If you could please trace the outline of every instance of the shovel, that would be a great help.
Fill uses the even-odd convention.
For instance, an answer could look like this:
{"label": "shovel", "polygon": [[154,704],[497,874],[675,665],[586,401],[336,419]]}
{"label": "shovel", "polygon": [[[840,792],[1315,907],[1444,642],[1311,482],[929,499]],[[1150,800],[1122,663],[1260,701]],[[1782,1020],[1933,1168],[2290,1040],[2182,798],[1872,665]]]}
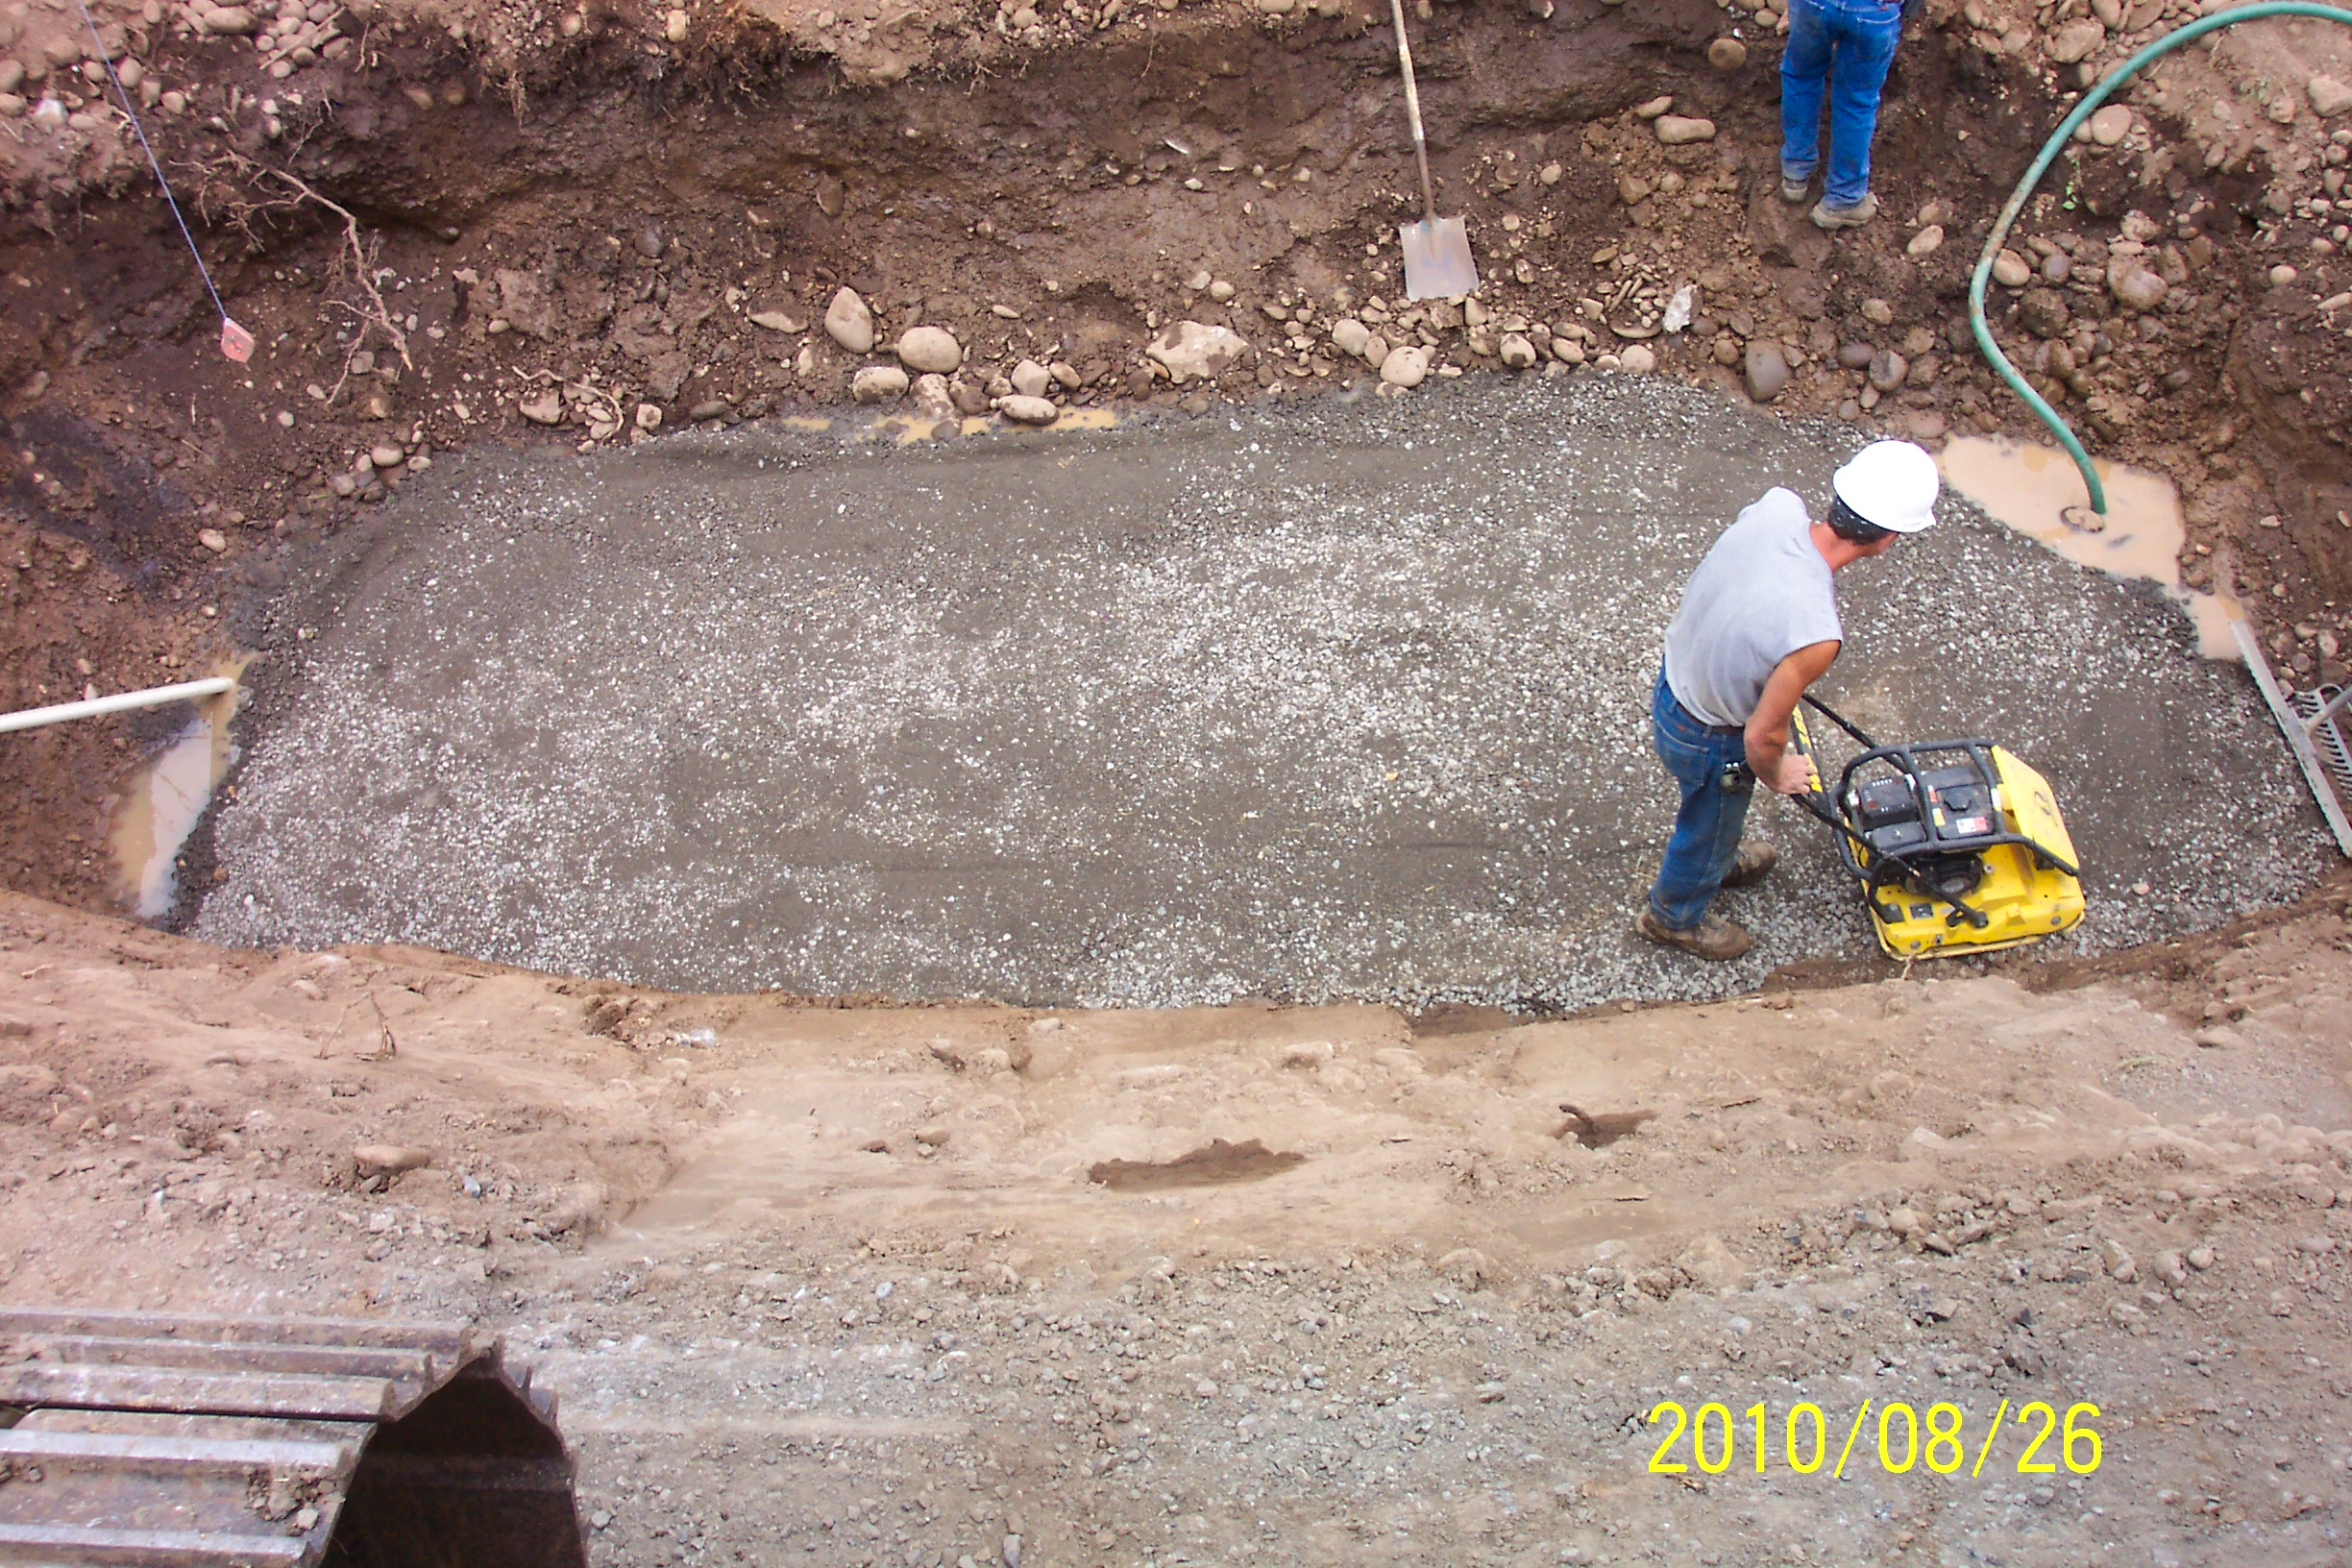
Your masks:
{"label": "shovel", "polygon": [[1420,221],[1398,228],[1404,257],[1408,299],[1419,300],[1468,295],[1479,289],[1479,278],[1462,217],[1437,218],[1412,61],[1406,31],[1403,0],[1390,0],[1411,132],[1425,198],[1425,212]]}

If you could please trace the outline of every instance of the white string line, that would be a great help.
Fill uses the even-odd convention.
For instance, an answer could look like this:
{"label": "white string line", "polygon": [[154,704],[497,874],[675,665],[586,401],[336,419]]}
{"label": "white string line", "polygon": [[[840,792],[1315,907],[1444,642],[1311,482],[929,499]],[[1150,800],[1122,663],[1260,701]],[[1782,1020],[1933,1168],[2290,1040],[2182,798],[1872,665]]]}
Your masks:
{"label": "white string line", "polygon": [[194,259],[207,289],[225,324],[231,320],[175,197],[106,47],[85,0],[75,0],[98,52],[108,79],[112,84],[149,161],[169,208]]}

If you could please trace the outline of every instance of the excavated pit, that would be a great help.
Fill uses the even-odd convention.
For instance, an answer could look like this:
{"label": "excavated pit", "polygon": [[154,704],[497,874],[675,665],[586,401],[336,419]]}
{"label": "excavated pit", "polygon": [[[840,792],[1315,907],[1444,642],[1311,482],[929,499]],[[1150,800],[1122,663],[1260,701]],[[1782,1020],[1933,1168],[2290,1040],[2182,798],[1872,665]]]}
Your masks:
{"label": "excavated pit", "polygon": [[[366,57],[155,125],[167,166],[183,168],[227,298],[262,345],[248,372],[208,353],[209,306],[121,157],[20,165],[0,365],[19,379],[6,492],[33,527],[17,682],[28,701],[257,649],[266,701],[237,738],[263,740],[229,813],[178,855],[179,917],[221,940],[405,940],[666,983],[1147,1002],[1273,994],[1549,1006],[1689,987],[1619,940],[1661,804],[1638,731],[1642,675],[1691,545],[1770,481],[1820,474],[1847,434],[1737,418],[1739,344],[1778,345],[1798,370],[1776,405],[1910,432],[2018,429],[2018,408],[1963,349],[1964,235],[2041,132],[2041,89],[1949,31],[1904,54],[1883,115],[1878,176],[1912,219],[1832,244],[1771,193],[1770,50],[1728,73],[1701,64],[1715,13],[1684,6],[1573,21],[1440,10],[1422,49],[1442,205],[1471,217],[1488,319],[1399,320],[1392,227],[1411,189],[1387,35],[1371,11],[1247,24],[1188,12],[1003,64],[985,38],[886,88],[746,34],[647,56],[612,18],[506,61],[393,18]],[[2162,935],[2291,894],[2315,869],[2285,776],[2232,676],[2191,673],[2164,711],[2117,658],[2180,659],[2166,617],[2039,563],[2022,602],[2116,628],[2108,647],[2029,634],[1964,679],[1937,667],[1940,636],[1976,656],[2014,618],[1997,593],[1899,611],[1855,586],[1885,656],[1839,672],[1918,716],[2036,747],[2094,849],[2093,948]],[[2067,208],[2036,208],[2022,233],[2176,221],[2210,241],[2202,305],[2115,327],[2114,374],[2181,367],[2151,398],[2092,408],[2097,434],[2182,483],[2188,585],[2281,600],[2321,678],[2340,570],[2313,338],[2269,306],[2242,318],[2280,143],[2191,169],[2133,142],[2071,158]],[[1065,421],[1126,424],[1038,457],[1000,434],[883,458],[775,420],[834,417],[851,374],[919,322],[957,335],[967,409],[1024,356],[1067,370]],[[1663,373],[1622,434],[1630,468],[1691,476],[1676,554],[1644,551],[1617,471],[1556,450],[1553,414],[1632,393],[1489,387],[1504,327],[1567,345],[1576,325],[1590,357],[1638,345]],[[107,903],[103,842],[146,730],[125,723],[11,750],[23,788],[5,829],[20,886]],[[387,682],[433,635],[404,605],[294,612],[278,596],[323,569],[385,593],[417,566],[531,613],[484,635],[538,681],[619,640],[633,657],[510,713],[453,663]],[[1748,985],[1771,964],[1859,949],[1851,904],[1817,854],[1756,910],[1758,959],[1698,985]],[[1373,378],[1327,336],[1349,310],[1472,379],[1392,408],[1355,404]],[[939,713],[798,753],[821,676]],[[1169,385],[1140,349],[1179,317],[1232,328],[1253,350],[1213,380]],[[478,798],[441,779],[419,692],[478,708]],[[1157,683],[1237,636],[1334,684],[1297,712],[1279,662],[1163,692]],[[2184,712],[2212,724],[2216,757],[2153,804],[2131,759],[2173,754]],[[343,757],[327,833],[282,822],[297,736],[312,771]],[[333,224],[267,167],[356,213],[387,313],[373,322]],[[555,497],[641,491],[645,512],[568,543]],[[1714,142],[1662,148],[1630,105],[1661,93],[1719,125]],[[1252,441],[1297,470],[1304,532],[1269,526],[1293,498],[1245,495]],[[843,284],[873,309],[877,351],[852,356],[815,324]],[[222,43],[160,40],[151,68],[234,84]],[[757,578],[701,546],[748,548],[808,604],[755,603]],[[1195,581],[1190,620],[1136,600],[1152,564]],[[95,653],[74,635],[97,596],[136,612]],[[1843,356],[1857,345],[1908,358],[1884,399]],[[856,668],[863,649],[945,659],[931,695],[912,669]],[[1221,592],[1261,576],[1289,609],[1268,624]],[[1379,712],[1425,675],[1461,711]],[[2053,363],[2004,295],[1996,328],[2038,367]],[[1684,282],[1698,318],[1678,335],[1641,325]],[[1316,583],[1360,564],[1364,597],[1317,607]],[[1007,674],[952,670],[983,627]],[[1932,215],[1956,235],[1933,253],[1902,242]],[[1107,749],[1066,722],[1114,705]],[[1472,654],[1425,629],[1523,640]],[[748,723],[743,749],[715,761],[703,739]],[[2142,110],[2160,144],[2182,87]],[[896,772],[921,789],[883,803],[865,790]],[[487,786],[530,775],[528,810]],[[577,600],[537,592],[579,566]],[[2076,290],[2081,332],[2107,307]]]}
{"label": "excavated pit", "polygon": [[[217,875],[191,930],[233,946],[397,942],[683,990],[991,996],[1028,1004],[1186,1006],[1254,996],[1571,1008],[1609,997],[1722,994],[1788,963],[1875,951],[1826,835],[1784,806],[1759,802],[1754,823],[1786,850],[1786,870],[1727,905],[1759,938],[1740,964],[1700,967],[1631,939],[1628,925],[1672,817],[1672,796],[1648,745],[1647,700],[1678,586],[1726,520],[1771,483],[1817,497],[1856,437],[1834,427],[1784,427],[1664,381],[1602,374],[1063,434],[976,436],[898,448],[885,431],[749,428],[600,456],[478,457],[440,464],[287,598],[283,661],[210,843]],[[1838,705],[1883,737],[1992,736],[2051,776],[2087,871],[2091,915],[2063,951],[2100,951],[2204,926],[2299,893],[2321,868],[2315,815],[2239,671],[2198,659],[2188,618],[2151,590],[2067,563],[1952,499],[1945,526],[1845,576],[1848,650],[1826,686]]]}

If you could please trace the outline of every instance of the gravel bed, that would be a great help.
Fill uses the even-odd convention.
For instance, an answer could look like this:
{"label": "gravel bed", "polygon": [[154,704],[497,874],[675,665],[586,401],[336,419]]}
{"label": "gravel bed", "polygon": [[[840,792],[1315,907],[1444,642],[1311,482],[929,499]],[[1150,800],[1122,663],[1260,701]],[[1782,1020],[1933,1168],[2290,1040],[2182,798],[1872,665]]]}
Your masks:
{"label": "gravel bed", "polygon": [[[1556,1006],[1738,991],[1785,962],[1873,950],[1825,834],[1779,803],[1759,802],[1754,826],[1788,851],[1782,873],[1724,906],[1757,936],[1748,960],[1716,968],[1649,949],[1627,933],[1672,810],[1646,726],[1661,632],[1688,569],[1737,509],[1774,483],[1824,504],[1829,472],[1864,437],[1839,426],[1783,424],[1662,379],[1591,375],[1435,385],[1405,400],[1339,400],[1076,434],[1005,433],[896,446],[869,432],[750,426],[591,455],[464,453],[409,485],[368,533],[342,540],[284,601],[284,660],[212,839],[222,879],[194,918],[194,935],[232,944],[404,941],[528,966],[688,989],[960,995],[1090,1005],[1178,1005],[1261,996]],[[1888,738],[1992,734],[2052,777],[2087,869],[2092,912],[2067,951],[2099,950],[2199,927],[2296,894],[2322,866],[2317,821],[2243,673],[2195,658],[2185,618],[2156,593],[2061,561],[1948,497],[1945,526],[1841,576],[1850,643],[1825,691]]]}

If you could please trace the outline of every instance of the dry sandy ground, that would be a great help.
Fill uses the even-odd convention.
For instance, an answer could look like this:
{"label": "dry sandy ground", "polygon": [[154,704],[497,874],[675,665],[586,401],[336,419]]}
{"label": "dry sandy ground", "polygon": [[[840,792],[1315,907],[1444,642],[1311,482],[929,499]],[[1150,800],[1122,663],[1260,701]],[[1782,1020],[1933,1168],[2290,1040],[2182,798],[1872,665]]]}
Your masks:
{"label": "dry sandy ground", "polygon": [[[782,996],[645,995],[409,951],[229,952],[18,897],[0,905],[0,1073],[8,1146],[0,1256],[9,1301],[484,1316],[515,1336],[564,1396],[599,1562],[1119,1563],[1277,1560],[1844,1562],[2337,1562],[2348,1492],[2343,1248],[2352,1241],[2352,965],[2340,886],[2294,912],[2088,968],[2046,993],[1962,970],[1527,1025],[1485,1015],[1414,1022],[1382,1008],[1043,1014],[987,1007],[832,1008]],[[1831,1462],[1863,1402],[1957,1409],[1968,1463],[1948,1476],[1948,1445],[1890,1475],[1870,1415],[1842,1478],[1787,1464],[1786,1412],[1805,1401],[1823,1409]],[[1657,1402],[1727,1406],[1740,1444],[1727,1471],[1650,1474]],[[2102,1434],[2098,1468],[2018,1472],[2037,1400]],[[361,1184],[353,1149],[383,1142],[429,1151],[430,1167]],[[1218,1139],[1278,1154],[1152,1172]],[[1756,1474],[1750,1407],[1762,1404],[1771,1455]]]}

